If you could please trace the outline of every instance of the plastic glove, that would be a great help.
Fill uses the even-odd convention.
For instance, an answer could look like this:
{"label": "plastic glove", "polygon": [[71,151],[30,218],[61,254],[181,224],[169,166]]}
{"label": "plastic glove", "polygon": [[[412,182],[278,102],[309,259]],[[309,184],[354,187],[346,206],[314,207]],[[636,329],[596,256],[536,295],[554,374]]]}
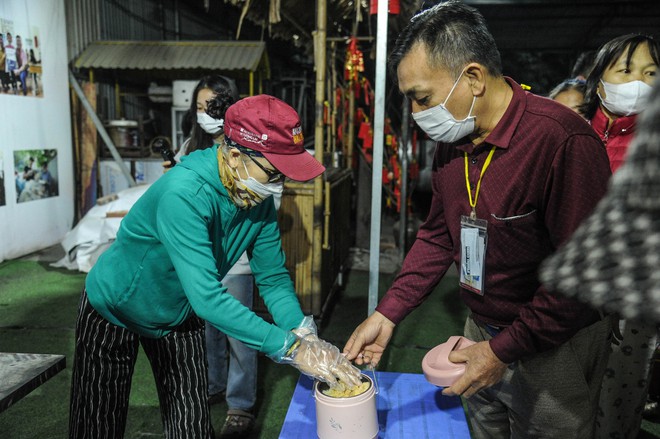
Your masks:
{"label": "plastic glove", "polygon": [[313,335],[317,335],[317,327],[313,318],[313,316],[305,316],[297,328],[293,329],[293,333],[299,338],[303,338],[307,335],[311,334]]}
{"label": "plastic glove", "polygon": [[298,369],[304,374],[329,384],[330,388],[345,387],[352,387],[361,384],[361,372],[347,360],[340,352],[338,348],[327,342],[320,339],[314,335],[310,334],[297,340],[284,357],[281,362],[286,364],[290,364]]}

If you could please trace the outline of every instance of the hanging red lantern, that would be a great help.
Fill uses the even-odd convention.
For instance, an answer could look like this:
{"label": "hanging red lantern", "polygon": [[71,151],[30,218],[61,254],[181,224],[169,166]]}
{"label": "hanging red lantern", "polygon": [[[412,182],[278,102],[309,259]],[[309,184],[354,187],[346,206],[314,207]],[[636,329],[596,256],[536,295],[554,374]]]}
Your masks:
{"label": "hanging red lantern", "polygon": [[[388,0],[388,14],[398,15],[400,12],[400,0]],[[370,5],[370,15],[377,15],[378,5],[378,0],[371,0]]]}

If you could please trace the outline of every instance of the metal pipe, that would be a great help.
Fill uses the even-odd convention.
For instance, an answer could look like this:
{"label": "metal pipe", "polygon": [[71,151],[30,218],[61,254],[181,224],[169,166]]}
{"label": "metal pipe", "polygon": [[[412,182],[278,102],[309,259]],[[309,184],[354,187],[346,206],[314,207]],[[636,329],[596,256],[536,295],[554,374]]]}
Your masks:
{"label": "metal pipe", "polygon": [[85,96],[79,84],[71,71],[69,71],[69,81],[71,85],[87,112],[104,142],[108,148],[115,161],[119,167],[131,188],[137,185],[128,168],[119,154],[115,146],[98,116]]}
{"label": "metal pipe", "polygon": [[408,98],[404,97],[402,105],[402,136],[400,145],[401,171],[401,183],[400,200],[401,198],[399,239],[400,247],[400,259],[404,260],[407,244],[407,195],[408,173],[408,154],[410,142],[409,128],[410,103]]}
{"label": "metal pipe", "polygon": [[121,93],[119,83],[117,78],[115,78],[114,90],[115,94],[115,110],[116,116],[118,119],[122,118],[121,97]]}
{"label": "metal pipe", "polygon": [[374,37],[362,36],[364,37],[328,37],[327,40],[329,42],[341,42],[348,43],[351,39],[355,39],[358,41],[365,41],[370,42],[374,40]]}
{"label": "metal pipe", "polygon": [[347,168],[351,168],[353,164],[354,145],[355,127],[355,93],[353,84],[350,81],[348,84],[348,96],[349,102],[347,127],[346,146],[346,152],[345,163]]}
{"label": "metal pipe", "polygon": [[374,131],[372,178],[371,229],[370,238],[369,290],[368,299],[368,316],[373,313],[377,304],[378,297],[381,219],[382,184],[385,102],[385,81],[386,71],[385,67],[387,50],[388,1],[381,0],[378,2],[377,17],[375,96]]}
{"label": "metal pipe", "polygon": [[174,12],[174,20],[175,40],[180,40],[180,15],[179,11],[178,0],[174,0],[174,8],[173,6]]}

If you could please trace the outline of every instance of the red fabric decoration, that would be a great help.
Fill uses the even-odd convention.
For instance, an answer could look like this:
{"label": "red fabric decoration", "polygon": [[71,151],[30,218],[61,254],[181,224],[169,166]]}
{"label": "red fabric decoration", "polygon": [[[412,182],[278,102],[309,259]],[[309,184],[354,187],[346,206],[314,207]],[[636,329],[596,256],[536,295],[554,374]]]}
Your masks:
{"label": "red fabric decoration", "polygon": [[361,123],[360,128],[359,128],[357,137],[363,140],[370,136],[371,127],[370,123],[365,121]]}

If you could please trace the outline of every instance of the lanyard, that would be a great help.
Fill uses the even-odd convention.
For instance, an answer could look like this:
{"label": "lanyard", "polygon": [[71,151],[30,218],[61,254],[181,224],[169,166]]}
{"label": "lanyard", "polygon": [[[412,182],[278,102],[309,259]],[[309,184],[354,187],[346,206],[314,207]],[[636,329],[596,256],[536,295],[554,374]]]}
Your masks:
{"label": "lanyard", "polygon": [[490,164],[492,158],[497,147],[493,146],[487,157],[485,162],[482,168],[477,184],[475,192],[474,200],[473,200],[471,191],[470,186],[468,164],[468,156],[466,152],[464,152],[465,166],[465,171],[466,185],[469,198],[469,203],[472,209],[470,217],[473,219],[476,219],[476,206],[479,193],[480,189],[481,182],[486,170]]}

